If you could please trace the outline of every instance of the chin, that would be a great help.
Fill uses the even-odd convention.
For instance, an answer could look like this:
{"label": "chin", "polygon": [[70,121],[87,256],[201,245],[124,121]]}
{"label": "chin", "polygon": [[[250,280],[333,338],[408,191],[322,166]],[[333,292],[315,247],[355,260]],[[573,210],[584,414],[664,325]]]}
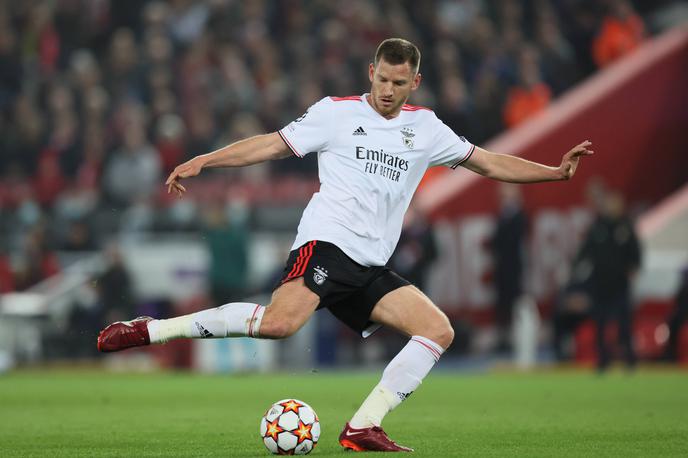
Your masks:
{"label": "chin", "polygon": [[384,114],[390,114],[394,112],[399,108],[396,104],[393,104],[388,106],[381,104],[380,103],[379,108],[380,112]]}

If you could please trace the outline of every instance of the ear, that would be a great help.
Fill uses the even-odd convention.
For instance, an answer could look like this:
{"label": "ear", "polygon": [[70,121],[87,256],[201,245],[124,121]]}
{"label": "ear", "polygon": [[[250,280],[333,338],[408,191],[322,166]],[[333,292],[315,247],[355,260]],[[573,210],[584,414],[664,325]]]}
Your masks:
{"label": "ear", "polygon": [[374,76],[375,68],[373,63],[370,63],[369,66],[369,81],[372,83],[374,79]]}
{"label": "ear", "polygon": [[413,91],[417,89],[418,89],[422,79],[422,75],[419,73],[417,73],[414,78],[412,83],[411,90]]}

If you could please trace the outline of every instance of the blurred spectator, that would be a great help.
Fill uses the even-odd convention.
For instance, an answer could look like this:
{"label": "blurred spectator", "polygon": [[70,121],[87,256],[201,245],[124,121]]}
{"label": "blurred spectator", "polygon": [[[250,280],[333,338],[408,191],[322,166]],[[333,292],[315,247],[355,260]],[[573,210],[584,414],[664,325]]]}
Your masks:
{"label": "blurred spectator", "polygon": [[535,114],[541,111],[549,104],[551,97],[551,91],[547,84],[542,81],[541,75],[538,65],[538,57],[536,49],[531,46],[522,50],[519,57],[519,84],[510,88],[508,92],[503,114],[505,124],[509,127],[513,127],[531,117]]}
{"label": "blurred spectator", "polygon": [[27,235],[24,241],[24,246],[19,258],[18,268],[15,273],[16,287],[17,291],[23,291],[56,274],[60,272],[60,266],[56,255],[49,246],[45,228],[40,225],[36,225]]}
{"label": "blurred spectator", "polygon": [[606,195],[603,212],[593,222],[587,233],[580,252],[580,260],[589,262],[591,270],[589,283],[593,307],[593,317],[596,323],[597,331],[596,337],[598,357],[598,370],[603,371],[609,366],[611,356],[606,337],[608,324],[616,322],[618,326],[618,339],[623,347],[625,362],[629,368],[634,368],[636,361],[632,339],[632,316],[631,289],[632,281],[640,265],[641,259],[640,246],[632,223],[625,213],[623,197],[617,192],[611,192]]}
{"label": "blurred spectator", "polygon": [[437,115],[446,124],[458,133],[469,139],[473,140],[474,136],[472,111],[465,83],[458,75],[449,75],[442,80],[437,109]]}
{"label": "blurred spectator", "polygon": [[541,54],[540,61],[544,79],[551,88],[554,94],[558,94],[570,87],[580,78],[580,71],[573,48],[563,35],[555,16],[551,9],[541,13],[537,25],[537,43]]}
{"label": "blurred spectator", "polygon": [[600,67],[604,67],[637,48],[644,39],[645,33],[642,19],[636,14],[630,2],[626,0],[612,0],[610,8],[610,13],[604,19],[600,30],[593,44],[593,53],[596,64]]}
{"label": "blurred spectator", "polygon": [[[578,278],[575,274],[569,283],[555,299],[554,309],[552,318],[553,334],[553,348],[555,357],[557,361],[562,362],[570,360],[572,356],[569,343],[569,339],[574,333],[580,324],[591,318],[591,304],[589,290],[586,284],[578,282]],[[574,272],[576,268],[574,265]]]}
{"label": "blurred spectator", "polygon": [[[556,359],[561,362],[570,359],[572,355],[568,344],[571,337],[580,325],[592,317],[592,289],[591,285],[592,261],[583,250],[588,250],[587,246],[581,245],[572,263],[570,270],[562,269],[562,282],[564,286],[555,299],[552,321],[553,329],[553,348]],[[608,196],[608,192],[605,184],[599,177],[594,177],[586,183],[586,195],[587,205],[593,215],[593,222],[603,217]]]}
{"label": "blurred spectator", "polygon": [[678,290],[676,294],[675,303],[675,307],[668,321],[669,337],[663,356],[664,361],[677,362],[679,355],[680,335],[681,331],[688,319],[688,265],[681,270],[681,278]]}
{"label": "blurred spectator", "polygon": [[84,220],[75,220],[70,223],[68,227],[66,236],[64,241],[60,248],[66,251],[84,252],[89,251],[94,251],[97,247],[91,228],[88,222]]}
{"label": "blurred spectator", "polygon": [[6,253],[0,250],[0,294],[4,293],[13,292],[15,289],[14,273],[13,272],[10,260]]}
{"label": "blurred spectator", "polygon": [[184,124],[181,118],[174,114],[165,114],[159,120],[156,127],[156,148],[160,156],[162,163],[163,171],[165,175],[169,174],[176,166],[185,160],[186,149],[185,138],[185,129]]}
{"label": "blurred spectator", "polygon": [[523,208],[520,188],[512,184],[500,184],[499,189],[499,195],[500,207],[494,234],[491,241],[491,245],[494,258],[494,281],[496,293],[495,310],[495,316],[498,332],[497,351],[507,351],[511,349],[510,341],[512,320],[514,305],[523,292],[522,288],[525,260],[525,241],[527,234],[527,217]]}
{"label": "blurred spectator", "polygon": [[5,14],[0,13],[0,113],[5,112],[12,104],[17,96],[21,92],[22,76],[22,67],[19,53],[16,45],[17,37],[9,22],[9,17]]}
{"label": "blurred spectator", "polygon": [[420,289],[424,290],[426,276],[430,267],[438,254],[437,244],[432,227],[420,208],[412,201],[405,216],[401,235],[395,251],[389,261],[389,266],[398,273]]}
{"label": "blurred spectator", "polygon": [[212,204],[206,211],[204,222],[205,222],[204,239],[207,244],[210,261],[208,277],[211,295],[215,303],[219,305],[227,303],[231,298],[240,298],[246,293],[248,272],[249,252],[249,234],[246,224],[246,209],[244,204],[237,201],[226,208],[219,203]]}
{"label": "blurred spectator", "polygon": [[136,98],[140,100],[142,96],[141,82],[142,76],[140,72],[141,62],[134,33],[129,29],[125,28],[121,28],[114,33],[110,42],[109,57],[107,69],[105,73],[107,81],[107,85],[114,99],[130,97]]}
{"label": "blurred spectator", "polygon": [[28,18],[24,39],[22,44],[27,57],[38,64],[38,68],[41,74],[49,77],[53,75],[57,68],[58,60],[60,53],[61,39],[54,26],[52,5],[47,2],[36,2],[29,7]]}
{"label": "blurred spectator", "polygon": [[152,197],[156,189],[160,186],[161,170],[160,158],[157,152],[147,141],[143,127],[139,123],[131,122],[124,133],[124,143],[120,149],[114,152],[104,171],[104,185],[107,196],[115,205],[125,207]]}
{"label": "blurred spectator", "polygon": [[33,189],[38,202],[45,207],[50,207],[63,190],[65,188],[66,182],[59,167],[57,155],[49,151],[44,153],[39,161],[38,169],[33,179]]}
{"label": "blurred spectator", "polygon": [[118,246],[114,244],[109,244],[104,253],[106,264],[104,271],[95,279],[95,283],[101,307],[102,322],[104,323],[129,319],[132,316],[136,316],[135,302],[132,283],[130,275],[125,266]]}
{"label": "blurred spectator", "polygon": [[11,123],[5,131],[6,135],[1,140],[3,144],[3,159],[0,163],[0,167],[6,172],[14,165],[18,166],[16,171],[29,175],[35,171],[39,154],[45,142],[45,120],[32,98],[27,94],[19,94],[14,100],[13,112],[11,117],[16,125],[15,129]]}
{"label": "blurred spectator", "polygon": [[480,144],[503,130],[504,125],[502,121],[503,117],[501,110],[502,102],[504,98],[504,91],[495,75],[488,73],[483,73],[476,82],[477,86],[473,95],[475,111],[475,119],[480,120],[476,123],[474,144]]}

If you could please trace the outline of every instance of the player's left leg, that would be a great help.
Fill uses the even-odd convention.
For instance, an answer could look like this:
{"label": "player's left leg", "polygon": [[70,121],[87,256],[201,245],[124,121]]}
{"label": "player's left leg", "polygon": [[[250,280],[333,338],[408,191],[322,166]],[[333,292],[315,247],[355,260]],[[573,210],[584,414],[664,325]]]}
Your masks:
{"label": "player's left leg", "polygon": [[[372,321],[391,327],[412,338],[408,343],[387,366],[379,383],[370,394],[348,424],[340,436],[340,443],[345,447],[360,450],[406,451],[411,450],[390,441],[380,427],[383,417],[414,392],[445,350],[450,346],[454,336],[454,332],[446,315],[434,305],[430,299],[414,286],[408,285],[391,291],[381,298],[373,309],[370,317]],[[370,443],[361,441],[364,437],[370,439]]]}

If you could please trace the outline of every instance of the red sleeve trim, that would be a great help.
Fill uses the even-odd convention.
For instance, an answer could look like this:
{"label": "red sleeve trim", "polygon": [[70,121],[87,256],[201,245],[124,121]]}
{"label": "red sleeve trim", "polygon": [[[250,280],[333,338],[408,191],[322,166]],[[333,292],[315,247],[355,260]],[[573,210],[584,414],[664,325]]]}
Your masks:
{"label": "red sleeve trim", "polygon": [[359,95],[354,95],[352,96],[339,97],[331,96],[330,99],[335,102],[340,101],[357,101],[361,102],[361,96]]}
{"label": "red sleeve trim", "polygon": [[453,165],[450,167],[453,169],[455,169],[460,165],[465,162],[470,158],[473,153],[475,149],[475,145],[472,145],[470,150],[466,157],[458,161]]}
{"label": "red sleeve trim", "polygon": [[302,158],[303,157],[291,143],[281,131],[282,130],[277,130],[278,133],[285,143],[290,149],[294,155],[300,158]]}
{"label": "red sleeve trim", "polygon": [[422,110],[433,111],[433,110],[427,107],[421,106],[412,105],[408,104],[404,104],[401,109],[403,111],[415,111]]}

